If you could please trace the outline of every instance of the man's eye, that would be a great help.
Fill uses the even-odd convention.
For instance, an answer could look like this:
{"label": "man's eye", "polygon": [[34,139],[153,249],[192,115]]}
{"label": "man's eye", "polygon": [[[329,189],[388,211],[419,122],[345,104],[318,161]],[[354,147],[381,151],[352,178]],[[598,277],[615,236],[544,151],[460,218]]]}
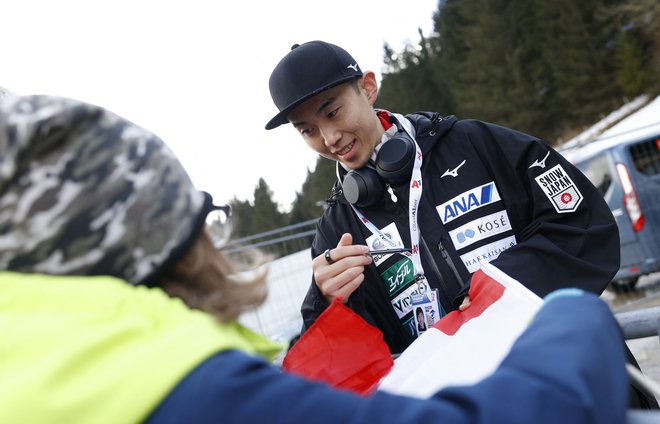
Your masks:
{"label": "man's eye", "polygon": [[336,109],[335,109],[328,113],[328,117],[331,118],[337,115],[339,108],[338,108]]}
{"label": "man's eye", "polygon": [[303,135],[307,135],[311,134],[312,130],[311,128],[304,128],[300,130],[300,133]]}

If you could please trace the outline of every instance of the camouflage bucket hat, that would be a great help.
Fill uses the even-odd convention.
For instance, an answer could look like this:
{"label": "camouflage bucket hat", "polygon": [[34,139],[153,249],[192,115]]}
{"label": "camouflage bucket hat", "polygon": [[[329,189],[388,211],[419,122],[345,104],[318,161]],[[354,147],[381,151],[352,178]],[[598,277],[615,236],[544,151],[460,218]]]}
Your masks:
{"label": "camouflage bucket hat", "polygon": [[92,275],[113,275],[134,284],[143,283],[185,252],[203,228],[207,211],[212,202],[209,195],[195,189],[189,177],[170,149],[155,135],[102,108],[71,99],[47,96],[7,96],[0,105],[0,270],[34,273]]}

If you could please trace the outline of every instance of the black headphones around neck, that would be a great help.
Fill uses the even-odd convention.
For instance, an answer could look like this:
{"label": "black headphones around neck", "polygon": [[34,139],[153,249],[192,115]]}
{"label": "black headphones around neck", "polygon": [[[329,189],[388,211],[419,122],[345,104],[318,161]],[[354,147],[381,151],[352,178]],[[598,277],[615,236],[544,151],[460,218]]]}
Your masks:
{"label": "black headphones around neck", "polygon": [[400,125],[399,130],[393,137],[383,144],[377,154],[375,161],[375,168],[368,166],[349,171],[343,178],[342,187],[344,198],[351,204],[359,208],[367,208],[375,206],[383,200],[387,185],[395,186],[403,183],[410,179],[415,160],[416,143]]}

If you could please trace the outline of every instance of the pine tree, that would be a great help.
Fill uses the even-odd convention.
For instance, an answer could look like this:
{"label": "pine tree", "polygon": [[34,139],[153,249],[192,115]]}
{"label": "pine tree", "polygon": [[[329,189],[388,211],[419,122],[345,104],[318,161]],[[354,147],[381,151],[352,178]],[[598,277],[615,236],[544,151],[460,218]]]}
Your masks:
{"label": "pine tree", "polygon": [[617,72],[616,79],[624,94],[629,97],[640,95],[648,83],[651,77],[651,73],[647,63],[647,55],[640,35],[634,31],[630,30],[625,32],[620,39],[616,46]]}
{"label": "pine tree", "polygon": [[229,202],[232,208],[232,239],[236,239],[248,236],[254,234],[252,230],[252,226],[253,206],[248,200],[240,200],[235,197]]}
{"label": "pine tree", "polygon": [[325,204],[325,200],[329,197],[331,188],[336,179],[335,172],[336,162],[327,159],[319,155],[316,163],[314,172],[308,170],[306,179],[302,186],[301,191],[296,193],[296,197],[292,205],[291,211],[289,215],[289,223],[293,224],[320,217],[324,209]]}
{"label": "pine tree", "polygon": [[286,218],[284,214],[279,211],[277,203],[272,198],[273,194],[269,187],[263,178],[260,178],[254,192],[254,200],[250,231],[254,234],[263,232],[283,226],[286,222]]}

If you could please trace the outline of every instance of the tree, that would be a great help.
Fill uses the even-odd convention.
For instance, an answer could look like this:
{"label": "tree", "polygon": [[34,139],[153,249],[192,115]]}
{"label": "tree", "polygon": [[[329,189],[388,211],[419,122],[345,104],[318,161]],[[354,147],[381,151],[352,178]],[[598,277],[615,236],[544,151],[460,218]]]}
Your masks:
{"label": "tree", "polygon": [[330,196],[330,191],[334,181],[336,180],[335,171],[336,162],[327,159],[319,155],[316,163],[314,172],[308,171],[306,179],[302,186],[301,191],[296,193],[296,197],[293,203],[289,218],[289,223],[293,224],[320,217],[324,209],[325,201]]}
{"label": "tree", "polygon": [[630,30],[623,33],[616,47],[617,71],[616,79],[623,92],[624,95],[631,97],[641,94],[651,79],[651,70],[647,65],[647,55],[640,35],[634,31]]}
{"label": "tree", "polygon": [[286,218],[284,214],[279,211],[277,203],[272,200],[272,192],[263,178],[260,178],[254,192],[254,201],[250,229],[252,234],[260,233],[283,226],[286,222]]}
{"label": "tree", "polygon": [[252,223],[253,207],[248,200],[240,200],[235,197],[229,202],[232,208],[232,238],[236,239],[248,236],[252,234]]}

